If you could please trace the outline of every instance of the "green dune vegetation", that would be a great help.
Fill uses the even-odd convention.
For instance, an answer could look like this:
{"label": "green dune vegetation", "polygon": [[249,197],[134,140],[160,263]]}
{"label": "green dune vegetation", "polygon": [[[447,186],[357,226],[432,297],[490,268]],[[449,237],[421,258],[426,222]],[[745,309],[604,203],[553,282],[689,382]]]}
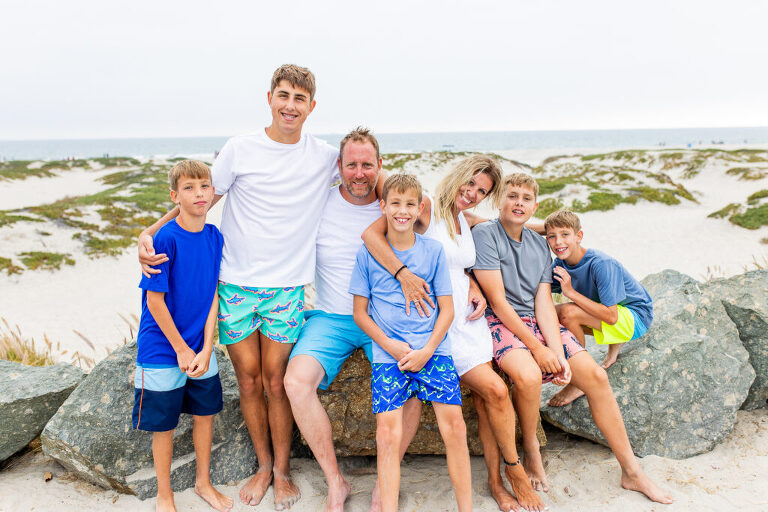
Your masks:
{"label": "green dune vegetation", "polygon": [[[721,218],[726,218],[734,224],[745,228],[754,230],[768,224],[768,189],[764,189],[749,195],[744,204],[736,203],[731,203],[719,210],[708,215],[708,217]],[[763,243],[768,243],[768,240],[762,239]]]}
{"label": "green dune vegetation", "polygon": [[43,162],[38,161],[16,160],[0,162],[0,180],[22,180],[32,177],[51,177],[56,175],[55,171],[63,171],[75,169],[95,170],[110,167],[123,167],[140,165],[139,161],[133,158],[123,157],[109,157],[107,158],[99,158],[67,160],[59,160]]}

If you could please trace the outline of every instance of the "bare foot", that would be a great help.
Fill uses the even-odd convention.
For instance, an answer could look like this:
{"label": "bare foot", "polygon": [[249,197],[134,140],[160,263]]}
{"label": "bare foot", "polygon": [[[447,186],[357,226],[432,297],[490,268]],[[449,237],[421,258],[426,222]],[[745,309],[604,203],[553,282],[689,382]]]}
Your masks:
{"label": "bare foot", "polygon": [[377,478],[372,494],[372,498],[370,512],[382,512],[382,507],[380,491],[378,479]]}
{"label": "bare foot", "polygon": [[568,384],[566,387],[554,395],[548,402],[548,406],[560,407],[568,404],[584,395],[583,391],[572,384]]}
{"label": "bare foot", "polygon": [[674,501],[671,496],[667,494],[652,482],[649,477],[640,470],[635,476],[630,476],[622,470],[621,486],[626,489],[636,491],[646,495],[652,501],[664,504],[670,504]]}
{"label": "bare foot", "polygon": [[263,470],[259,470],[241,489],[239,495],[242,502],[247,505],[254,506],[258,505],[261,501],[273,479],[273,476],[271,468],[266,468]]}
{"label": "bare foot", "polygon": [[[520,505],[526,510],[536,512],[544,511],[546,507],[543,501],[535,491],[532,486],[533,478],[528,475],[521,465],[519,464],[514,466],[509,466],[505,465],[505,475],[510,483]],[[542,469],[542,474],[543,478],[539,477],[539,481],[543,481],[544,491],[548,490],[546,479]]]}
{"label": "bare foot", "polygon": [[344,504],[348,497],[351,491],[351,485],[339,474],[337,478],[335,478],[333,482],[328,482],[328,496],[326,506],[326,512],[343,512]]}
{"label": "bare foot", "polygon": [[205,484],[195,484],[195,492],[214,509],[220,512],[228,512],[232,509],[233,503],[233,499],[221,493],[213,487],[209,482]]}
{"label": "bare foot", "polygon": [[489,482],[491,493],[499,508],[503,512],[512,512],[510,511],[518,512],[520,509],[520,505],[516,499],[512,496],[504,486],[502,482]]}
{"label": "bare foot", "polygon": [[300,492],[297,486],[292,481],[289,475],[282,475],[275,473],[274,484],[274,508],[279,511],[289,509],[300,499]]}
{"label": "bare foot", "polygon": [[156,506],[156,512],[176,512],[176,510],[173,495],[172,493],[170,496],[163,497],[159,496],[157,497]]}
{"label": "bare foot", "polygon": [[537,491],[543,490],[544,492],[548,492],[549,488],[541,456],[538,440],[534,437],[532,442],[524,441],[524,451],[523,466],[533,489]]}

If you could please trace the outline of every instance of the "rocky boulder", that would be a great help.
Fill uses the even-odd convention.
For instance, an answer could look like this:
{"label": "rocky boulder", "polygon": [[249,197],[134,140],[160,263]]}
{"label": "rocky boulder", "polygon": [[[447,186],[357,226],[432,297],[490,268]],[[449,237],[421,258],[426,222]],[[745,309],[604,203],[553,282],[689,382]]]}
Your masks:
{"label": "rocky boulder", "polygon": [[[84,479],[98,485],[125,493],[135,494],[144,499],[156,495],[156,483],[151,450],[152,434],[132,429],[131,416],[134,399],[134,376],[137,345],[132,343],[116,351],[98,364],[69,397],[46,426],[41,437],[44,452]],[[212,480],[217,484],[233,483],[250,475],[255,471],[255,453],[241,414],[237,384],[231,363],[222,350],[216,349],[224,395],[224,410],[215,417],[211,467]],[[174,436],[174,457],[171,479],[174,490],[182,490],[193,486],[195,477],[195,458],[192,440],[192,417],[183,414]]]}
{"label": "rocky boulder", "polygon": [[[357,350],[349,357],[335,381],[328,390],[319,394],[320,400],[328,413],[332,425],[334,445],[338,456],[376,455],[376,420],[371,408],[371,392],[370,385],[371,367],[362,350]],[[409,454],[445,454],[445,449],[431,405],[422,408],[422,417],[420,427],[408,450]],[[477,414],[467,391],[462,394],[464,418],[467,426],[467,436],[470,453],[474,455],[482,455],[482,449],[477,430]],[[539,424],[537,434],[542,447],[546,444],[545,433]]]}
{"label": "rocky boulder", "polygon": [[[671,270],[647,277],[643,282],[654,300],[655,319],[647,334],[639,340],[627,344],[616,363],[608,370],[608,375],[619,405],[635,453],[640,456],[652,454],[674,458],[684,458],[710,450],[727,436],[734,424],[737,411],[744,401],[756,375],[749,361],[749,355],[740,341],[738,332],[722,303],[706,291],[705,287],[689,277]],[[545,402],[558,390],[548,385],[543,393],[541,412],[544,419],[568,432],[605,444],[605,440],[595,426],[585,396],[564,407],[548,407]]]}
{"label": "rocky boulder", "polygon": [[726,312],[735,325],[742,343],[749,354],[749,362],[755,371],[756,376],[742,408],[749,410],[765,406],[768,399],[768,270],[757,270],[726,279],[718,279],[708,282],[704,287],[714,300],[719,300],[723,305]]}
{"label": "rocky boulder", "polygon": [[72,365],[62,363],[50,366],[36,367],[0,360],[0,380],[3,384],[3,392],[0,396],[0,463],[24,447],[41,433],[45,425],[85,376],[80,369]]}

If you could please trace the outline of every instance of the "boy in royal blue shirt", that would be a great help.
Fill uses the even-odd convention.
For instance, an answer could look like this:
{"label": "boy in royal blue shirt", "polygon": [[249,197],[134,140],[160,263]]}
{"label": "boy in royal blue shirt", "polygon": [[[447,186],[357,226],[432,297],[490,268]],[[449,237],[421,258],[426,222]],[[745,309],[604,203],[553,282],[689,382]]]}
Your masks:
{"label": "boy in royal blue shirt", "polygon": [[206,214],[214,194],[209,167],[201,162],[187,160],[176,164],[169,173],[171,199],[181,208],[179,216],[159,230],[154,239],[154,248],[168,255],[168,261],[158,267],[163,271],[150,279],[144,276],[139,285],[142,290],[142,314],[137,339],[138,347],[133,425],[137,429],[153,432],[153,456],[158,484],[156,511],[175,511],[170,475],[173,447],[173,433],[182,412],[194,415],[193,436],[197,465],[195,491],[216,510],[224,511],[232,509],[233,500],[217,491],[211,484],[209,472],[214,416],[223,408],[222,391],[216,359],[213,353],[213,337],[218,308],[217,283],[224,239],[215,226],[205,223]]}
{"label": "boy in royal blue shirt", "polygon": [[[545,221],[546,238],[556,257],[553,263],[553,292],[559,292],[572,301],[556,307],[560,323],[572,333],[583,346],[585,342],[585,334],[592,334],[599,345],[608,344],[608,352],[602,364],[606,370],[616,361],[621,345],[645,335],[653,319],[653,309],[651,297],[641,284],[614,258],[598,250],[585,248],[581,244],[583,233],[578,215],[568,210],[558,210],[547,217]],[[552,406],[566,405],[584,394],[570,384],[549,401]]]}
{"label": "boy in royal blue shirt", "polygon": [[471,510],[471,471],[461,404],[459,381],[445,337],[453,318],[452,288],[442,244],[414,233],[413,226],[423,207],[421,187],[417,179],[411,175],[395,174],[386,179],[382,193],[381,207],[388,224],[387,238],[395,253],[410,271],[423,278],[429,284],[432,298],[436,300],[439,310],[428,317],[405,313],[405,303],[399,282],[377,262],[364,246],[359,250],[348,290],[353,294],[353,318],[362,331],[373,340],[372,389],[373,410],[377,419],[377,464],[382,508],[384,512],[397,510],[400,475],[403,406],[407,400],[418,399],[432,402],[441,434],[445,443],[449,471],[460,511]]}

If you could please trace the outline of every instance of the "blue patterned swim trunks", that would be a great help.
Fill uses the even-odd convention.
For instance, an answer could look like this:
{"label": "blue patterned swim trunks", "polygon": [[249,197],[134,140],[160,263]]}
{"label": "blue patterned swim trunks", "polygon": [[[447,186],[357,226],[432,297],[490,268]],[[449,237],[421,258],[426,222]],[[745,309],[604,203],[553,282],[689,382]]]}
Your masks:
{"label": "blue patterned swim trunks", "polygon": [[419,372],[401,371],[396,363],[373,363],[371,383],[373,413],[376,414],[398,409],[403,406],[408,399],[415,396],[424,402],[434,402],[455,405],[461,405],[461,394],[458,376],[451,356],[433,355]]}

